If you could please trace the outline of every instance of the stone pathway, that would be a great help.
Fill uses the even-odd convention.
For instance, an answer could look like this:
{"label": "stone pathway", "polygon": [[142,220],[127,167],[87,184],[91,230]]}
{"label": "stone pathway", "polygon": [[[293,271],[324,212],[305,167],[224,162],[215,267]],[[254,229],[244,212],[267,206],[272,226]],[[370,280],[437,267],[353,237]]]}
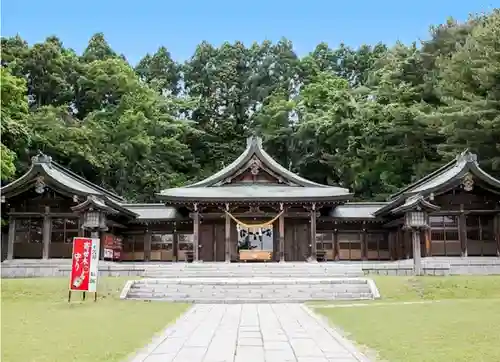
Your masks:
{"label": "stone pathway", "polygon": [[305,305],[295,304],[196,304],[173,325],[168,328],[131,361],[136,362],[241,362],[245,361],[254,362],[369,362],[368,358],[361,354],[353,345],[311,312]]}

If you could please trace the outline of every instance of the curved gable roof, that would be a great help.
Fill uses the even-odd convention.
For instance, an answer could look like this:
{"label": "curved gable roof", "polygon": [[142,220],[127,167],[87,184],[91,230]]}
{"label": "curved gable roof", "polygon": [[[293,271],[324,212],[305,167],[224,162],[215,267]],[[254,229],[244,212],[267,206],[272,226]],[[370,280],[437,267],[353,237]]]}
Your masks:
{"label": "curved gable roof", "polygon": [[500,191],[500,181],[481,169],[477,161],[477,155],[473,154],[469,150],[465,150],[454,159],[437,170],[433,172],[414,183],[402,189],[396,193],[390,196],[388,205],[376,211],[376,215],[381,215],[386,213],[394,208],[404,204],[404,200],[411,196],[420,195],[425,197],[430,194],[445,189],[449,186],[454,184],[464,178],[466,174],[470,173],[487,184],[495,189]]}
{"label": "curved gable roof", "polygon": [[[247,142],[247,147],[239,157],[229,165],[216,173],[198,182],[182,187],[163,190],[158,194],[161,198],[173,201],[192,201],[209,200],[226,201],[242,199],[250,199],[264,201],[307,200],[314,201],[347,199],[351,197],[349,190],[344,188],[320,184],[306,179],[288,170],[273,159],[262,147],[262,139],[258,137],[248,137]],[[266,184],[226,184],[230,178],[249,167],[249,163],[255,157],[279,180],[279,184],[274,183]]]}
{"label": "curved gable roof", "polygon": [[30,169],[21,177],[6,185],[0,189],[2,196],[9,197],[10,194],[14,194],[26,186],[40,176],[44,176],[44,181],[57,187],[63,189],[80,196],[87,196],[91,195],[98,196],[104,196],[116,202],[125,202],[124,198],[116,194],[90,182],[73,172],[54,162],[51,157],[41,153],[32,158],[32,163]]}
{"label": "curved gable roof", "polygon": [[262,147],[262,139],[259,137],[249,137],[247,140],[247,146],[243,153],[234,161],[229,165],[212,175],[202,180],[192,184],[184,186],[185,188],[194,187],[203,187],[216,186],[232,175],[247,164],[253,157],[257,157],[262,163],[282,178],[296,185],[305,187],[309,186],[314,187],[332,187],[308,180],[288,170],[273,159]]}

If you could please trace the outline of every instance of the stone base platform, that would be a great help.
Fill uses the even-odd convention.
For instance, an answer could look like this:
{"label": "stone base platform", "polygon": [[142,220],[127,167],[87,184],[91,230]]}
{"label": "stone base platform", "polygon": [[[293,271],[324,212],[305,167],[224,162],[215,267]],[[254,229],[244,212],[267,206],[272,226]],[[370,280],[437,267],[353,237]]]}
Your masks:
{"label": "stone base platform", "polygon": [[[191,276],[198,277],[195,268],[207,276],[207,271],[202,269],[209,265],[217,265],[215,269],[221,271],[229,268],[247,271],[247,275],[255,275],[252,265],[264,268],[262,273],[269,271],[277,272],[281,270],[287,273],[291,270],[299,273],[302,267],[311,272],[316,269],[318,276],[333,276],[348,275],[352,276],[369,275],[397,275],[406,276],[413,275],[413,259],[396,261],[345,261],[318,263],[305,263],[287,262],[283,263],[249,264],[201,263],[192,264],[184,263],[130,262],[117,262],[99,261],[99,272],[101,276],[116,276],[130,277],[139,276],[162,277],[170,274],[171,277]],[[424,275],[500,275],[500,257],[429,257],[422,259]],[[4,260],[0,265],[2,278],[57,277],[64,277],[69,276],[72,261],[65,259],[30,260],[23,259]],[[219,272],[215,272],[215,276],[220,276]],[[225,271],[224,275],[232,275]]]}

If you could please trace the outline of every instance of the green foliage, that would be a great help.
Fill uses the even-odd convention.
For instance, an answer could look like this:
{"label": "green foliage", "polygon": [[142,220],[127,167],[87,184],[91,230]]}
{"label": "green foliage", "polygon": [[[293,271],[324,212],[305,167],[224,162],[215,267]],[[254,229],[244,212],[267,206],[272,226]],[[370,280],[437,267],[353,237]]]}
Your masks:
{"label": "green foliage", "polygon": [[0,160],[1,170],[1,180],[9,180],[15,175],[16,169],[15,163],[16,161],[16,151],[22,152],[28,144],[30,139],[26,122],[28,114],[27,88],[26,83],[23,79],[13,76],[8,67],[1,67],[1,74],[1,156]]}
{"label": "green foliage", "polygon": [[134,68],[111,48],[101,33],[95,34],[81,56],[66,48],[56,36],[31,46],[18,36],[2,39],[2,180],[9,180],[25,171],[31,155],[41,150],[90,180],[136,201],[153,201],[158,190],[184,184],[207,176],[233,161],[245,146],[245,137],[254,133],[262,135],[267,151],[287,168],[317,182],[340,185],[350,189],[361,199],[383,199],[401,187],[419,178],[467,147],[478,153],[486,171],[500,176],[500,14],[496,11],[473,17],[463,23],[450,19],[441,25],[431,27],[429,39],[419,44],[396,44],[392,49],[381,43],[352,49],[342,43],[337,49],[323,43],[302,59],[297,56],[290,41],[284,38],[275,43],[266,41],[245,46],[242,42],[225,43],[218,47],[206,42],[200,43],[189,60],[182,64],[175,62],[166,47],[161,47],[153,54],[147,54]]}

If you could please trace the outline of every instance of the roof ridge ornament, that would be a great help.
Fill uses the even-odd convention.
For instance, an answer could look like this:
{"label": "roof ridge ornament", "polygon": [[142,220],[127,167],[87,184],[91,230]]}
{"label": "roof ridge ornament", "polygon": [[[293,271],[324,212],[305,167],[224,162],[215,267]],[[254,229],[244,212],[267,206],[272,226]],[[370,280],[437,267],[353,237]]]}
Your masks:
{"label": "roof ridge ornament", "polygon": [[477,163],[477,155],[469,151],[469,149],[466,149],[456,157],[457,162],[472,163]]}
{"label": "roof ridge ornament", "polygon": [[247,147],[254,145],[258,147],[258,148],[262,148],[262,138],[254,133],[255,134],[253,134],[247,138]]}
{"label": "roof ridge ornament", "polygon": [[35,156],[34,156],[31,158],[32,164],[50,164],[52,161],[52,157],[47,155],[46,155],[40,151],[37,152],[39,153]]}

